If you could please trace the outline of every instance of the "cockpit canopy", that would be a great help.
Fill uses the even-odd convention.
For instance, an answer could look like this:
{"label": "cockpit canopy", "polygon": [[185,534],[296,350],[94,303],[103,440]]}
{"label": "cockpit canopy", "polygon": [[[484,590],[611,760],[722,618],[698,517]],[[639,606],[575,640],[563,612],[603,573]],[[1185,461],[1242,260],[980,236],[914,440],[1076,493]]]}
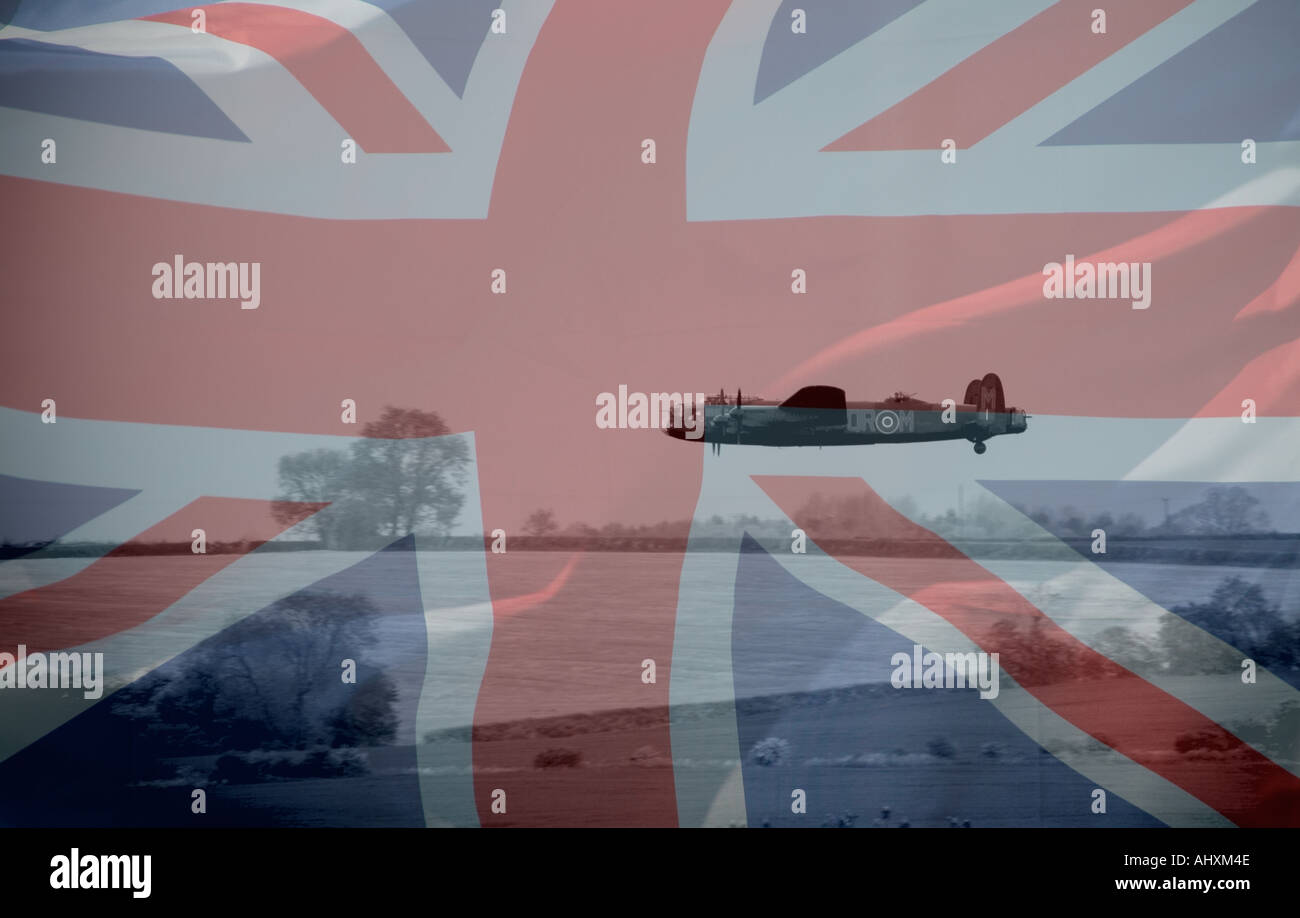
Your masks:
{"label": "cockpit canopy", "polygon": [[781,404],[781,408],[795,408],[844,411],[846,407],[846,400],[845,391],[838,387],[819,385],[802,387]]}

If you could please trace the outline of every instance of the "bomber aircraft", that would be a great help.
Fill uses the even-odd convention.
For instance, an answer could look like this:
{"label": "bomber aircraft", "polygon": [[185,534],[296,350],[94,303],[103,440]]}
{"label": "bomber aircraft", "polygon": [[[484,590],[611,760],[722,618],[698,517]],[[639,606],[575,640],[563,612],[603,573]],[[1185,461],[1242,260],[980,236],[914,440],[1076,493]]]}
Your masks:
{"label": "bomber aircraft", "polygon": [[[847,401],[843,388],[818,385],[803,387],[781,403],[743,396],[739,389],[734,403],[729,405],[725,393],[706,399],[703,436],[689,437],[685,416],[670,416],[666,433],[674,438],[707,441],[718,454],[723,444],[766,446],[825,446],[920,442],[964,439],[973,443],[976,455],[986,452],[986,441],[998,435],[1024,433],[1029,417],[1024,410],[1006,406],[1002,383],[997,374],[989,373],[968,383],[961,404],[950,398],[933,404],[899,392],[881,402]],[[698,422],[688,426],[698,432]]]}

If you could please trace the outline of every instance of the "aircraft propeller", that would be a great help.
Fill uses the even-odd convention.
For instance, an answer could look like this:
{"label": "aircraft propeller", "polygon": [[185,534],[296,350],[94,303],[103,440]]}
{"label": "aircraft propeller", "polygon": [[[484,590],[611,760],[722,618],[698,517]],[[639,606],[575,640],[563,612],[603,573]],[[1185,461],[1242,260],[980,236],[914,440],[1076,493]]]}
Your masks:
{"label": "aircraft propeller", "polygon": [[[718,438],[710,442],[715,455],[720,455],[723,439],[727,437],[734,424],[735,441],[738,445],[742,443],[743,413],[743,391],[738,387],[734,406],[724,412],[714,419],[712,426]],[[727,400],[725,390],[719,389],[718,404],[726,409]]]}

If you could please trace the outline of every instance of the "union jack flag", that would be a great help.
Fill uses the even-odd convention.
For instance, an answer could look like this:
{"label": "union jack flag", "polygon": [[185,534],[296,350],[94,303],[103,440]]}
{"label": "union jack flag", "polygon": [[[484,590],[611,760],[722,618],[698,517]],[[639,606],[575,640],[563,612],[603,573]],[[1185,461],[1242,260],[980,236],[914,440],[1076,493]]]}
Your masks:
{"label": "union jack flag", "polygon": [[[105,693],[0,689],[0,821],[14,825],[1294,825],[1300,822],[1300,738],[1294,557],[1300,393],[1300,9],[1291,0],[1159,0],[1105,9],[1077,1],[839,0],[376,0],[0,4],[0,183],[6,246],[5,334],[0,341],[0,652],[102,651]],[[824,449],[727,446],[716,456],[690,442],[593,424],[593,396],[611,390],[714,392],[719,384],[782,399],[802,385],[836,385],[858,398],[906,390],[960,401],[967,380],[994,369],[1033,417],[1028,431],[975,456],[963,442]],[[362,457],[383,469],[385,405],[438,413],[448,427],[400,435],[413,456],[456,457],[465,475],[446,517],[382,516],[398,497],[351,497],[338,476],[286,493],[295,457]],[[662,524],[668,552],[526,551],[510,545],[543,508],[563,525]],[[916,646],[938,653],[998,653],[1002,692],[895,690],[889,661]],[[173,260],[261,265],[260,304],[151,296],[152,266]],[[1045,298],[1043,266],[1070,262],[1150,264],[1149,307],[1106,297]],[[1229,498],[1245,508],[1221,537],[1162,555],[1180,520]],[[337,536],[350,518],[370,525],[366,550],[277,551]],[[1000,554],[989,534],[1004,531],[1037,555]],[[1150,538],[1115,549],[1125,512]],[[60,557],[78,542],[115,546],[99,557]],[[189,804],[196,786],[213,801],[201,817]],[[210,550],[156,553],[201,538]]]}

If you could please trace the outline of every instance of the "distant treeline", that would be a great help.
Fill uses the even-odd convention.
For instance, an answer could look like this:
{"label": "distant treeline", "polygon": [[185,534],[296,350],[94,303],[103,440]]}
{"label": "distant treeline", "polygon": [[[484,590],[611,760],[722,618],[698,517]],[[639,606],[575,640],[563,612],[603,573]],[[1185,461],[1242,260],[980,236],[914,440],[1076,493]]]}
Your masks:
{"label": "distant treeline", "polygon": [[[1137,537],[1109,539],[1104,558],[1111,561],[1285,568],[1300,567],[1300,533],[1282,533],[1230,536]],[[894,540],[859,538],[823,539],[815,548],[833,555],[920,558],[938,558],[951,555],[953,543],[967,556],[980,559],[1067,560],[1091,554],[1091,540],[1084,538],[991,539],[987,538]],[[591,552],[735,552],[736,537],[709,536],[696,538],[640,536],[521,535],[509,537],[508,551]],[[38,553],[43,558],[191,555],[191,542],[130,543],[119,546],[107,543],[0,544],[0,559],[12,559]],[[421,550],[450,551],[491,551],[491,537],[458,536],[425,538],[418,543]],[[320,540],[270,541],[257,548],[258,552],[326,551]],[[756,543],[767,552],[789,552],[791,539],[764,534],[755,536]],[[207,554],[247,553],[247,542],[207,543]],[[378,539],[358,550],[378,551],[390,544],[386,539]]]}

